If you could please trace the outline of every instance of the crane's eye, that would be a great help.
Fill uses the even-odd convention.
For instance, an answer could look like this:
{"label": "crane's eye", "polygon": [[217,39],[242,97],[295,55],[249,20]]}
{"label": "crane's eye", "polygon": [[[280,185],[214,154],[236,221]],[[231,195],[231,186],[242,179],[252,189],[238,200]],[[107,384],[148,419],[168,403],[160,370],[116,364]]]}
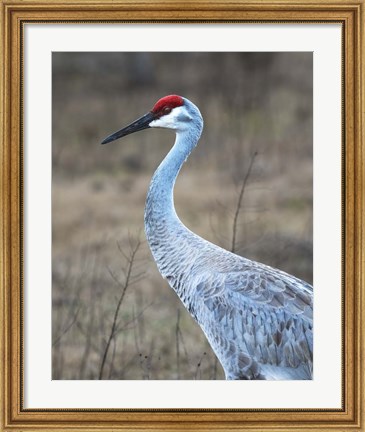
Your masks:
{"label": "crane's eye", "polygon": [[169,107],[167,106],[163,108],[163,114],[165,115],[170,113],[172,109]]}

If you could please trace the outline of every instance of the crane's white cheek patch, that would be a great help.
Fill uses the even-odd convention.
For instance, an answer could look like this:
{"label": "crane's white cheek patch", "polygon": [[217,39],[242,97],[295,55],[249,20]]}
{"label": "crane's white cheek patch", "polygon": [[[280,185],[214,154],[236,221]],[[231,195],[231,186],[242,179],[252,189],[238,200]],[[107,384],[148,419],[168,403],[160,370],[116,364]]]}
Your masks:
{"label": "crane's white cheek patch", "polygon": [[149,125],[151,127],[165,128],[169,128],[174,129],[175,127],[173,120],[174,119],[170,119],[166,116],[152,121]]}
{"label": "crane's white cheek patch", "polygon": [[151,127],[168,128],[173,129],[177,129],[179,125],[180,127],[182,122],[186,121],[191,118],[182,107],[176,107],[170,113],[163,116],[157,119],[152,121],[149,125]]}

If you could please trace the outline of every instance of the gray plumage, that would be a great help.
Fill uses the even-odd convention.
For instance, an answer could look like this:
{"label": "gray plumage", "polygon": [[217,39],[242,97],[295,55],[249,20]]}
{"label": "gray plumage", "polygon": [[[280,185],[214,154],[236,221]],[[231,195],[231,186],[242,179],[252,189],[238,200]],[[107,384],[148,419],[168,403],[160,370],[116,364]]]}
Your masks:
{"label": "gray plumage", "polygon": [[160,272],[180,298],[186,308],[201,327],[225,371],[226,379],[271,379],[275,380],[294,379],[312,379],[312,362],[313,340],[312,331],[313,293],[312,286],[284,272],[231,253],[203,239],[185,227],[176,214],[173,201],[173,189],[176,178],[182,165],[198,142],[203,128],[203,121],[198,108],[187,99],[183,98],[183,105],[173,108],[171,113],[154,119],[148,123],[148,127],[164,127],[176,130],[176,142],[153,176],[148,193],[145,210],[145,231],[149,245]]}

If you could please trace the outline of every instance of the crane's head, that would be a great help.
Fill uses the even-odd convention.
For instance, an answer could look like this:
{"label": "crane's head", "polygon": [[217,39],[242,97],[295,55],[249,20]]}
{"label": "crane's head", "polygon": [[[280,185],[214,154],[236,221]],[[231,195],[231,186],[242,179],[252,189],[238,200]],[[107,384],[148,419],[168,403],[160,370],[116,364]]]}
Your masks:
{"label": "crane's head", "polygon": [[200,133],[201,131],[203,123],[201,115],[197,107],[187,99],[177,95],[170,95],[164,97],[157,101],[152,110],[127,126],[110,135],[103,140],[101,144],[105,144],[135,132],[154,127],[172,129],[178,132],[182,132],[193,127],[198,128]]}

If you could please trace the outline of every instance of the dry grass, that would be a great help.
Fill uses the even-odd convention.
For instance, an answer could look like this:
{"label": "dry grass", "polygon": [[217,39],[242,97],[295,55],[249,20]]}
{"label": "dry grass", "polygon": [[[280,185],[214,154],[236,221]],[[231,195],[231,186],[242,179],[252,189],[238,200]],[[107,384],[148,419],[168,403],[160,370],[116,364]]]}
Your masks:
{"label": "dry grass", "polygon": [[[53,117],[53,188],[52,193],[53,251],[53,379],[98,379],[103,356],[123,284],[126,260],[121,251],[128,256],[129,244],[139,237],[142,241],[134,262],[132,283],[126,291],[117,319],[115,335],[111,341],[103,372],[103,379],[224,379],[223,374],[201,330],[185,310],[180,301],[159,274],[144,240],[143,225],[143,208],[150,177],[172,143],[173,135],[166,131],[147,131],[107,146],[98,145],[103,137],[145,112],[158,97],[174,92],[184,94],[198,104],[206,121],[202,140],[177,180],[175,199],[177,212],[189,229],[230,250],[232,239],[232,225],[239,192],[253,152],[258,151],[245,191],[237,223],[236,253],[280,268],[308,281],[312,280],[312,189],[311,56],[305,53],[270,56],[244,59],[244,54],[202,56],[185,54],[178,66],[171,59],[174,54],[158,54],[142,64],[150,64],[152,79],[134,73],[132,55],[64,54],[54,56]],[[233,67],[243,73],[224,80]],[[179,80],[173,84],[174,68],[179,68]]]}

